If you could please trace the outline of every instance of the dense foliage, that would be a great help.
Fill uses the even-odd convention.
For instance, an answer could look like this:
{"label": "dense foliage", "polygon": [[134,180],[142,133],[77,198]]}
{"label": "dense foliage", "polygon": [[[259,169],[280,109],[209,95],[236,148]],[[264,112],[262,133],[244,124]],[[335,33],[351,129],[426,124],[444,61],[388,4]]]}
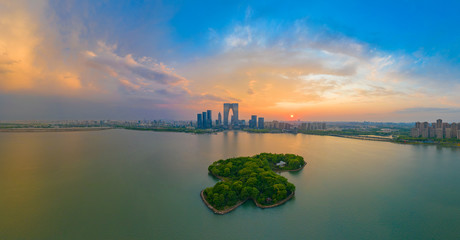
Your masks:
{"label": "dense foliage", "polygon": [[[240,157],[217,161],[210,165],[208,169],[213,175],[225,179],[217,183],[214,187],[206,188],[204,192],[207,202],[217,209],[223,209],[234,205],[239,201],[244,201],[250,197],[262,205],[269,205],[274,204],[284,199],[295,191],[295,186],[288,182],[286,178],[275,173],[273,170],[294,170],[299,169],[306,164],[303,157],[292,154],[278,154],[262,153],[252,157]],[[282,161],[286,163],[284,167],[278,167],[276,164]]]}

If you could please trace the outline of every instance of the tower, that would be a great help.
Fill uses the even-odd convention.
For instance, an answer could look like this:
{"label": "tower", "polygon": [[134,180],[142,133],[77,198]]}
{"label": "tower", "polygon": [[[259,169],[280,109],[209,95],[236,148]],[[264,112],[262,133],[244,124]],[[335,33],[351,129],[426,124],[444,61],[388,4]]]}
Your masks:
{"label": "tower", "polygon": [[207,128],[207,112],[202,112],[202,124],[203,128]]}
{"label": "tower", "polygon": [[258,128],[260,129],[264,129],[264,118],[263,117],[259,117],[258,120]]}
{"label": "tower", "polygon": [[442,119],[438,119],[436,123],[436,128],[442,128],[443,124]]}
{"label": "tower", "polygon": [[218,118],[217,125],[220,125],[218,126],[222,125],[222,117],[220,111],[218,114]]}
{"label": "tower", "polygon": [[229,127],[229,111],[232,110],[233,116],[233,117],[231,120],[231,121],[230,125],[235,126],[233,125],[238,125],[239,120],[238,115],[238,103],[224,103],[224,127]]}
{"label": "tower", "polygon": [[212,126],[212,112],[211,110],[207,110],[207,124],[208,128],[211,128]]}
{"label": "tower", "polygon": [[197,128],[202,128],[202,114],[197,114]]}
{"label": "tower", "polygon": [[257,128],[257,115],[252,115],[251,118],[249,125],[250,128]]}

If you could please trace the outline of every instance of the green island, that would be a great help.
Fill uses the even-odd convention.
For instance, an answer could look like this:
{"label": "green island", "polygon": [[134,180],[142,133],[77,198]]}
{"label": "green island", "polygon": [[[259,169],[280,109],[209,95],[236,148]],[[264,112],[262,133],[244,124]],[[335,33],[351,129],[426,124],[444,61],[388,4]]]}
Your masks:
{"label": "green island", "polygon": [[204,189],[200,194],[203,201],[215,214],[225,214],[235,209],[251,198],[259,208],[268,208],[278,206],[286,202],[294,196],[295,190],[295,186],[284,177],[274,172],[291,171],[300,171],[306,164],[303,157],[292,154],[282,154],[263,153],[250,157],[239,157],[216,161],[208,167],[209,173],[213,175],[221,180],[212,187]]}

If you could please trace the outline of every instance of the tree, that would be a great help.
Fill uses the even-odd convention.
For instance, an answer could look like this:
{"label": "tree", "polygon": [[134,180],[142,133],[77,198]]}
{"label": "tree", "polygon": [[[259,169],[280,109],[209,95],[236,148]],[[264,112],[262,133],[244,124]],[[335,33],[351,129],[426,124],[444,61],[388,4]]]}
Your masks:
{"label": "tree", "polygon": [[257,198],[259,194],[259,190],[257,188],[253,187],[250,194],[251,198],[256,199],[257,199]]}
{"label": "tree", "polygon": [[240,199],[245,199],[249,197],[252,190],[252,189],[253,188],[249,187],[245,186],[247,187],[242,188],[240,195]]}
{"label": "tree", "polygon": [[246,185],[251,186],[255,186],[257,182],[257,178],[253,177],[251,177],[247,179],[246,184]]}
{"label": "tree", "polygon": [[217,168],[212,168],[211,173],[216,176],[219,176],[220,172]]}
{"label": "tree", "polygon": [[229,169],[228,167],[224,169],[223,176],[224,176],[228,177],[230,174],[230,167]]}
{"label": "tree", "polygon": [[295,192],[295,186],[288,182],[286,178],[273,172],[276,163],[284,160],[287,164],[286,169],[296,169],[305,163],[302,157],[291,154],[278,154],[262,153],[253,157],[246,157],[232,158],[215,162],[209,166],[208,170],[213,174],[217,176],[226,177],[224,181],[220,181],[213,187],[204,189],[204,195],[209,204],[218,209],[222,209],[228,206],[232,206],[240,200],[242,201],[251,198],[261,204],[272,204],[284,199],[291,193]]}
{"label": "tree", "polygon": [[300,167],[300,163],[297,159],[293,159],[289,161],[288,166],[290,169],[295,169]]}
{"label": "tree", "polygon": [[238,200],[237,195],[235,191],[229,191],[228,194],[228,205],[232,205],[236,204],[237,200]]}
{"label": "tree", "polygon": [[243,186],[242,182],[240,181],[235,181],[233,184],[233,189],[238,192],[240,192]]}
{"label": "tree", "polygon": [[274,184],[273,187],[275,191],[275,194],[273,195],[273,199],[281,200],[287,197],[287,191],[285,185],[281,184]]}

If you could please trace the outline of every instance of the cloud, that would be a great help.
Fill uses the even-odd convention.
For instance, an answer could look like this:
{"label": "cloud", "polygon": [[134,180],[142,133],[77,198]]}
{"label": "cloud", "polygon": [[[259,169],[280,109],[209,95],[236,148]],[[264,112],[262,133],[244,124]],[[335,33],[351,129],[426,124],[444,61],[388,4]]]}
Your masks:
{"label": "cloud", "polygon": [[[377,114],[417,114],[415,110],[433,107],[437,109],[455,109],[459,107],[460,68],[447,64],[439,57],[426,55],[421,51],[411,53],[383,51],[352,37],[324,28],[310,28],[308,20],[285,21],[252,17],[258,14],[249,7],[241,9],[246,12],[240,21],[232,19],[226,29],[209,28],[210,42],[202,44],[213,46],[190,57],[191,51],[179,56],[184,44],[166,43],[169,26],[152,27],[152,36],[163,39],[155,42],[151,49],[163,49],[159,55],[154,51],[140,51],[131,40],[136,39],[144,48],[151,43],[124,32],[115,34],[100,28],[112,20],[107,18],[99,26],[91,16],[95,11],[85,5],[84,10],[69,2],[25,1],[0,1],[0,94],[31,95],[46,96],[58,100],[71,98],[73,106],[80,100],[111,104],[119,104],[121,109],[139,105],[144,109],[165,109],[168,114],[172,111],[183,112],[184,119],[192,110],[204,108],[221,108],[221,104],[226,101],[239,102],[241,107],[247,112],[264,114],[273,116],[288,109],[309,115],[334,116],[360,113],[360,116],[380,116]],[[76,10],[81,11],[76,14],[69,14]]]}
{"label": "cloud", "polygon": [[237,100],[225,94],[218,95],[198,89],[192,91],[188,88],[190,81],[167,64],[157,60],[152,56],[137,56],[129,51],[120,49],[111,41],[90,38],[91,25],[78,18],[64,16],[64,12],[69,12],[72,4],[64,4],[52,5],[45,1],[18,1],[0,2],[0,70],[0,91],[4,94],[13,94],[16,99],[22,94],[47,96],[61,102],[63,98],[73,98],[72,104],[79,100],[100,102],[99,106],[104,102],[112,104],[117,103],[126,107],[142,103],[145,108],[158,108],[182,110],[188,107],[198,104],[213,104],[218,101]]}
{"label": "cloud", "polygon": [[405,93],[398,91],[392,90],[384,87],[378,86],[374,86],[370,85],[366,87],[368,88],[360,88],[356,89],[356,96],[359,97],[364,97],[368,98],[373,97],[383,97],[398,96],[402,96],[406,95]]}
{"label": "cloud", "polygon": [[231,34],[225,38],[226,45],[230,48],[239,47],[244,47],[252,43],[252,35],[251,28],[248,26],[236,26],[232,34]]}
{"label": "cloud", "polygon": [[422,113],[458,113],[460,112],[460,108],[449,108],[429,107],[415,107],[413,108],[407,108],[395,111],[395,113],[402,114]]}
{"label": "cloud", "polygon": [[240,102],[241,100],[237,98],[223,96],[219,96],[214,94],[208,93],[201,93],[203,94],[195,95],[194,97],[195,99],[200,100],[208,100],[216,102],[222,102],[220,103],[227,102]]}
{"label": "cloud", "polygon": [[300,20],[291,25],[272,25],[261,20],[255,22],[237,23],[220,37],[222,39],[221,51],[214,54],[181,69],[185,74],[201,88],[217,85],[222,86],[242,100],[241,104],[262,111],[279,107],[288,106],[304,111],[316,103],[333,105],[347,103],[351,105],[356,104],[361,105],[366,101],[369,107],[375,102],[389,101],[385,98],[391,97],[393,101],[405,101],[418,90],[411,83],[418,83],[414,78],[406,79],[404,70],[408,61],[405,57],[373,49],[366,44],[336,33],[310,31],[307,24]]}
{"label": "cloud", "polygon": [[27,1],[20,0],[16,1],[0,2],[0,49],[0,92],[36,94],[49,94],[69,97],[78,95],[81,90],[94,90],[94,86],[91,81],[81,77],[82,70],[78,52],[85,44],[77,41],[78,33],[68,36],[63,36],[62,29],[56,19],[55,13],[50,9],[47,1]]}
{"label": "cloud", "polygon": [[[35,49],[39,46],[40,38],[38,34],[39,27],[36,20],[37,16],[27,11],[26,3],[22,1],[8,2],[0,2],[0,35],[0,90],[10,90],[28,88],[33,87],[33,81],[31,76],[40,72],[34,63],[35,59]],[[44,7],[35,2],[34,6],[39,11]]]}
{"label": "cloud", "polygon": [[84,54],[86,58],[88,66],[104,71],[113,76],[115,76],[132,79],[141,79],[145,81],[150,81],[158,83],[162,85],[172,85],[187,84],[188,81],[183,77],[176,74],[172,68],[168,68],[165,64],[157,62],[151,58],[147,57],[142,57],[138,59],[133,58],[132,54],[128,54],[123,57],[120,56],[115,53],[116,45],[108,46],[105,42],[99,41],[98,44],[98,49],[95,51],[85,51]]}
{"label": "cloud", "polygon": [[255,94],[254,86],[257,81],[253,80],[250,80],[248,85],[248,89],[247,92],[250,96],[251,95]]}
{"label": "cloud", "polygon": [[89,67],[102,72],[109,78],[114,78],[118,80],[120,90],[122,94],[137,98],[146,100],[150,99],[159,102],[162,107],[172,106],[185,108],[187,105],[200,104],[212,104],[213,102],[236,101],[240,101],[238,99],[223,95],[219,96],[215,94],[209,93],[192,92],[188,87],[190,81],[176,73],[174,69],[167,67],[164,63],[158,62],[149,57],[136,57],[131,54],[120,56],[116,53],[117,49],[117,45],[112,45],[99,41],[97,49],[82,51],[86,58],[87,64]]}

